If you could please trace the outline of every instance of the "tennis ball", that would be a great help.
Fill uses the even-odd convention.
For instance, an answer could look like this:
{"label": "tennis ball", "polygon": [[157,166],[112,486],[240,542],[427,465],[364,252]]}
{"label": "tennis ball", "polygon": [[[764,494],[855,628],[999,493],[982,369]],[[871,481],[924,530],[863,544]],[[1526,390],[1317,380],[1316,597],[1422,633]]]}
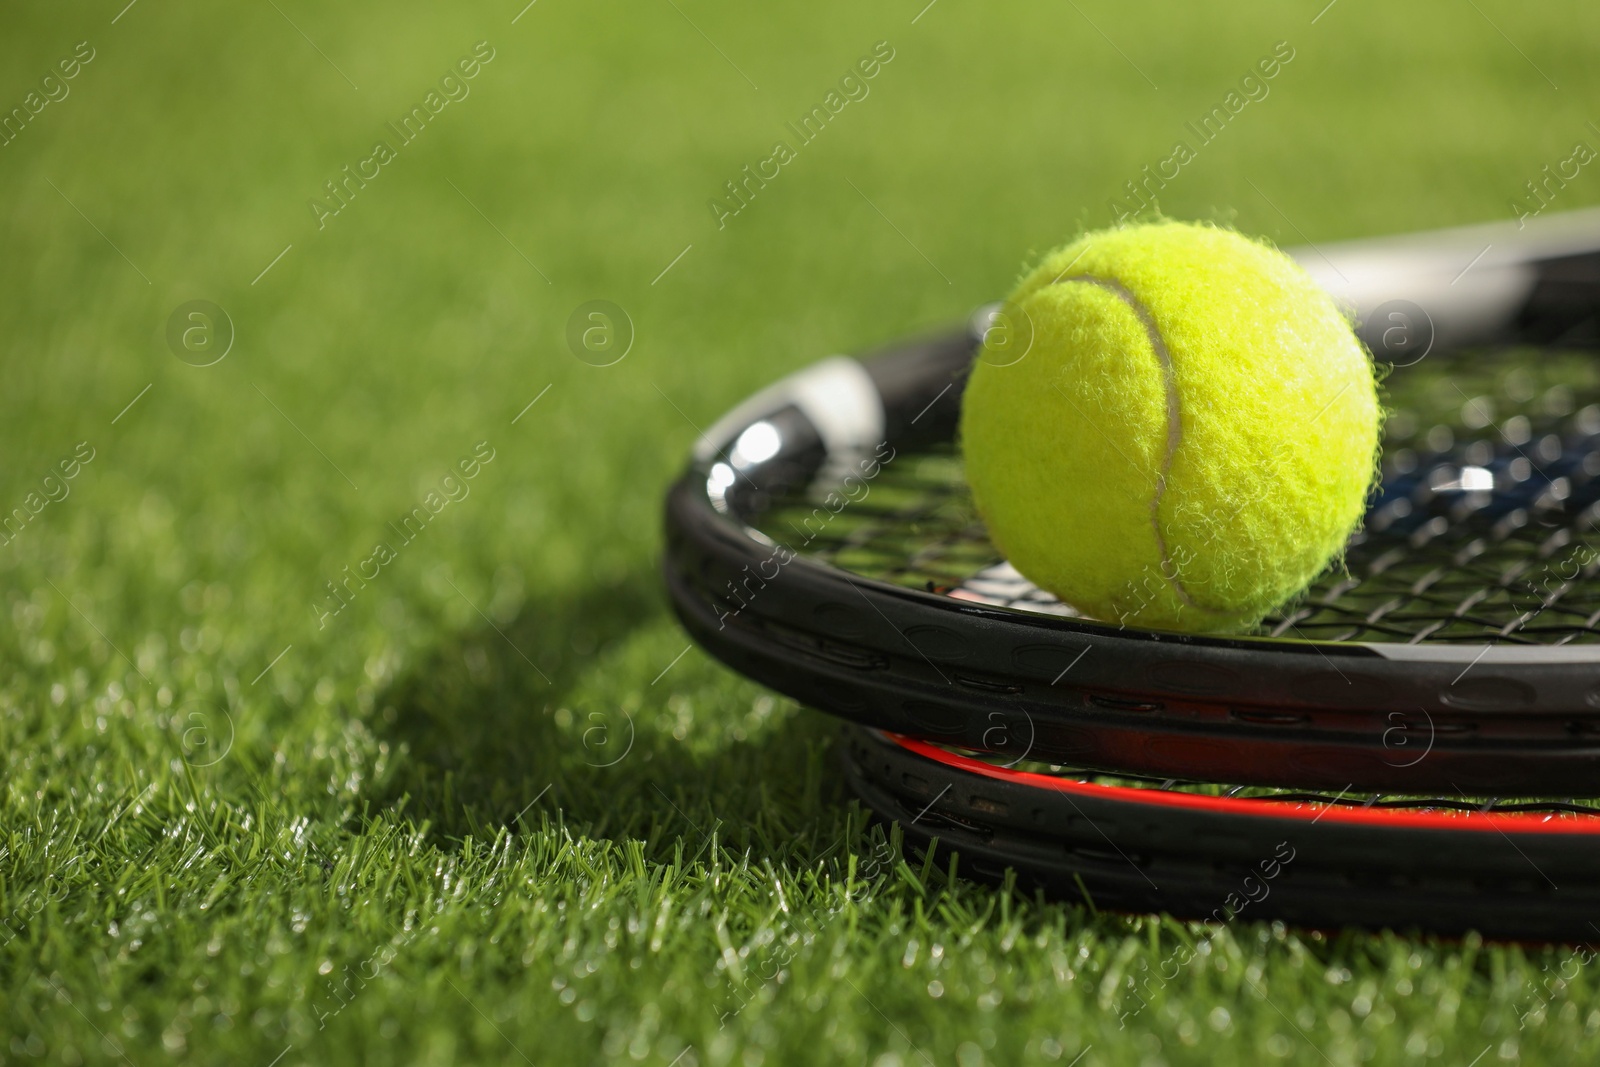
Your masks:
{"label": "tennis ball", "polygon": [[1372,364],[1336,305],[1289,256],[1230,231],[1207,225],[1160,222],[1087,234],[1052,253],[1022,279],[986,337],[964,393],[961,431],[968,483],[995,545],[1025,577],[1091,618],[1149,628],[1213,632],[1246,629],[1298,592],[1338,556],[1361,518],[1375,477],[1380,413]]}

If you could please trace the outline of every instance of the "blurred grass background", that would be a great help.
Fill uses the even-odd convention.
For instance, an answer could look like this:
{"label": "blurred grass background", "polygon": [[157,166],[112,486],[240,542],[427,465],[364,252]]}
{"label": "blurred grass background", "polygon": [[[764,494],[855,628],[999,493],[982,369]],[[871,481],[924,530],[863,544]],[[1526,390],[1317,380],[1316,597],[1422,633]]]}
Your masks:
{"label": "blurred grass background", "polygon": [[[762,383],[817,358],[951,321],[1006,289],[1031,254],[1112,219],[1107,204],[1283,40],[1296,57],[1160,196],[1165,214],[1224,222],[1288,245],[1512,217],[1510,199],[1580,142],[1600,144],[1593,5],[1466,0],[1386,6],[1355,0],[1191,6],[1081,2],[749,6],[698,1],[317,6],[294,0],[214,7],[117,0],[86,5],[11,4],[0,17],[0,109],[16,107],[83,40],[95,58],[0,151],[1,508],[21,507],[81,441],[95,457],[0,553],[10,625],[0,628],[0,922],[5,1062],[390,1063],[1079,1063],[1572,1063],[1600,1049],[1595,977],[1564,950],[1236,926],[1146,1006],[1126,984],[1203,930],[1167,919],[1115,916],[964,883],[900,850],[840,793],[830,722],[740,680],[692,649],[665,609],[656,574],[659,497],[703,426]],[[882,40],[895,57],[796,160],[719,230],[708,204]],[[482,440],[496,458],[342,613],[317,626],[327,589]],[[223,307],[237,334],[227,358],[203,369],[177,359],[164,338],[174,308],[199,298]],[[595,368],[566,349],[567,317],[594,298],[624,307],[637,335],[625,360]],[[481,40],[495,56],[410,146],[385,131]],[[307,202],[383,137],[399,154],[321,230]],[[1550,210],[1600,203],[1600,176],[1586,169]]]}

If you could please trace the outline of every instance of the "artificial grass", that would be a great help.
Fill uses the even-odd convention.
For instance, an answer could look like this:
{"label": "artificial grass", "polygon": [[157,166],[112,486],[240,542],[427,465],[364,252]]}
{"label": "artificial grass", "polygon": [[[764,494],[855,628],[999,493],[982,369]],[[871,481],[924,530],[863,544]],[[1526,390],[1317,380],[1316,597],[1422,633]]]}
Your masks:
{"label": "artificial grass", "polygon": [[[7,1063],[777,1063],[1582,1063],[1600,1048],[1595,970],[1573,950],[1287,930],[1243,921],[1216,932],[1164,919],[1111,915],[951,878],[951,857],[909,855],[841,794],[830,721],[740,680],[692,649],[665,609],[656,578],[659,496],[704,425],[748,391],[814,358],[952,320],[1006,288],[1029,253],[1109,220],[1109,202],[1282,39],[1296,58],[1160,195],[1166,213],[1227,221],[1290,244],[1510,216],[1509,200],[1593,131],[1592,6],[1249,4],[1215,10],[1075,5],[814,5],[771,11],[695,2],[461,7],[275,4],[200,11],[118,0],[91,10],[15,5],[0,17],[0,106],[16,106],[82,40],[96,55],[1,151],[1,501],[21,506],[86,441],[94,457],[0,549],[10,625],[0,629],[0,918]],[[708,207],[881,40],[895,57],[731,219]],[[310,204],[482,40],[495,56],[321,228]],[[567,317],[594,298],[624,306],[637,333],[625,360],[597,368],[566,350]],[[195,298],[223,306],[238,334],[222,362],[196,368],[167,349],[169,314]],[[409,540],[394,530],[483,441],[495,456]],[[327,585],[371,559],[380,540],[394,555],[332,615]],[[1147,980],[1182,942],[1208,946],[1164,985]],[[1587,171],[1550,210],[1596,201]]]}

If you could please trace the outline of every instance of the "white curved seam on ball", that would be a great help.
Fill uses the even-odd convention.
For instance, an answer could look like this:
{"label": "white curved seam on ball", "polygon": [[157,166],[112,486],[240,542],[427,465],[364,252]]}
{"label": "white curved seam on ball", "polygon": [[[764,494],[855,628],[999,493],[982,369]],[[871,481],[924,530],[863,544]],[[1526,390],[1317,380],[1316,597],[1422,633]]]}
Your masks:
{"label": "white curved seam on ball", "polygon": [[1185,605],[1203,611],[1186,590],[1173,567],[1159,518],[1159,508],[1165,492],[1168,476],[1176,451],[1182,440],[1180,398],[1175,379],[1175,372],[1170,354],[1149,310],[1120,282],[1091,275],[1075,275],[1050,283],[1057,284],[1080,282],[1095,285],[1114,295],[1133,311],[1143,327],[1161,371],[1166,399],[1166,448],[1157,477],[1156,489],[1150,504],[1151,527],[1159,550],[1162,576]]}

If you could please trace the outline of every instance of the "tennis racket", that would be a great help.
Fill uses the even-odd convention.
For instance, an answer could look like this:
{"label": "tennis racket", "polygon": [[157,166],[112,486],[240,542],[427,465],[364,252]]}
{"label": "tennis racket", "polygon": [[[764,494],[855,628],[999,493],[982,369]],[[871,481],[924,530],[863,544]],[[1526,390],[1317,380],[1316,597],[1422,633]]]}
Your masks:
{"label": "tennis racket", "polygon": [[[831,357],[756,394],[708,431],[667,500],[666,584],[683,625],[710,652],[757,681],[864,727],[847,744],[849,779],[876,810],[995,868],[1008,866],[1111,905],[1208,915],[1219,888],[1272,860],[1280,840],[1295,852],[1257,908],[1303,922],[1420,923],[1442,929],[1473,925],[1518,936],[1573,936],[1578,914],[1597,915],[1575,871],[1592,880],[1597,808],[1578,799],[1600,795],[1600,371],[1590,351],[1600,340],[1600,211],[1298,251],[1297,259],[1353,313],[1375,358],[1390,365],[1382,485],[1340,572],[1330,572],[1254,633],[1226,636],[1167,633],[1085,618],[1025,581],[992,548],[967,494],[954,441],[964,378],[974,358],[1020,358],[995,307],[980,309],[962,329],[896,346],[868,360]],[[1460,891],[1460,909],[1419,905],[1414,916],[1394,903],[1396,879],[1423,878],[1419,863]],[[1539,917],[1494,926],[1468,904],[1534,898],[1541,887],[1578,909],[1567,915],[1540,896]],[[1378,877],[1370,895],[1337,886],[1340,872]],[[1005,817],[976,799],[1005,793]],[[1105,870],[1086,861],[1083,850],[1105,852]]]}

